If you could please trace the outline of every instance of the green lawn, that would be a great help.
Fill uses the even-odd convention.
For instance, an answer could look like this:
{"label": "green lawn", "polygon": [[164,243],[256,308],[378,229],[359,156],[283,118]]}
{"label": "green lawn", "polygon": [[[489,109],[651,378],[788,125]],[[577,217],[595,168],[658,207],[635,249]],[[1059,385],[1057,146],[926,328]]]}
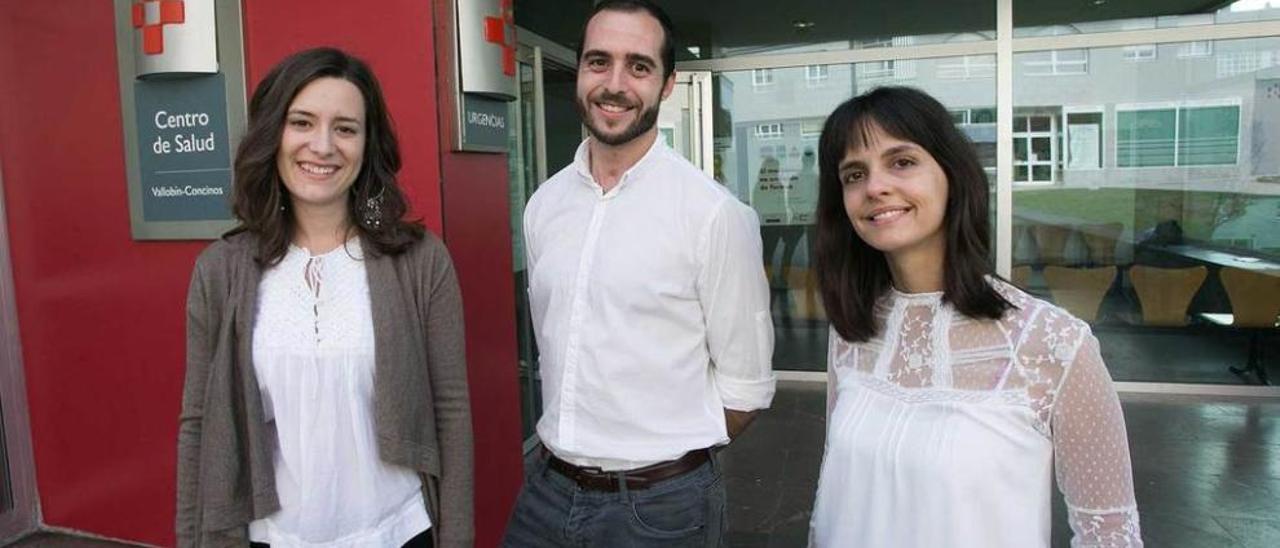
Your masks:
{"label": "green lawn", "polygon": [[1183,229],[1184,236],[1192,240],[1209,241],[1213,239],[1216,227],[1244,215],[1249,207],[1260,201],[1275,201],[1278,196],[1248,195],[1236,193],[1171,190],[1145,190],[1118,188],[1086,189],[1045,188],[1041,189],[1016,189],[1013,195],[1015,215],[1029,216],[1033,222],[1039,215],[1076,225],[1116,222],[1121,223],[1129,230],[1142,231],[1164,220],[1176,220]]}
{"label": "green lawn", "polygon": [[1089,224],[1113,222],[1120,222],[1131,228],[1134,222],[1136,190],[1132,189],[1115,188],[1093,189],[1075,189],[1048,188],[1040,189],[1015,190],[1013,194],[1014,212],[1048,215],[1070,219],[1077,224]]}

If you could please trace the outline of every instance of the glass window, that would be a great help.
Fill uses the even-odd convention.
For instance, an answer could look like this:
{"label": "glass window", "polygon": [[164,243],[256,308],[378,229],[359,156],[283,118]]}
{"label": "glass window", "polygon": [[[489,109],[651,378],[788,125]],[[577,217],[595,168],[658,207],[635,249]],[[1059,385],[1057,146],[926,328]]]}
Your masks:
{"label": "glass window", "polygon": [[936,64],[937,77],[947,79],[992,78],[995,74],[996,63],[994,55],[973,55],[955,58]]}
{"label": "glass window", "polygon": [[1242,0],[1230,3],[1222,2],[1203,2],[1195,5],[1191,2],[1135,2],[1103,1],[1082,2],[1079,8],[1047,9],[1048,5],[1042,0],[1013,0],[1014,37],[1042,36],[1044,31],[1055,26],[1068,26],[1078,33],[1095,33],[1142,29],[1167,28],[1226,24],[1280,19],[1280,3],[1275,0]]}
{"label": "glass window", "polygon": [[811,119],[801,121],[801,135],[802,139],[811,139],[815,140],[820,137],[823,126],[825,120],[821,119]]}
{"label": "glass window", "polygon": [[1154,44],[1146,44],[1134,46],[1125,46],[1123,50],[1125,59],[1131,61],[1148,61],[1156,59],[1157,55],[1157,49]]}
{"label": "glass window", "polygon": [[757,88],[761,87],[772,86],[775,82],[773,69],[754,69],[752,72],[752,86]]}
{"label": "glass window", "polygon": [[538,130],[534,115],[537,98],[534,83],[534,70],[531,60],[518,62],[519,91],[517,100],[508,103],[509,119],[515,121],[508,133],[509,202],[515,287],[517,351],[518,361],[517,368],[521,399],[522,439],[527,439],[533,434],[537,418],[541,413],[541,398],[537,368],[536,351],[528,305],[527,278],[522,217],[525,205],[538,183],[538,171],[535,141]]}
{"label": "glass window", "polygon": [[1206,57],[1213,54],[1212,42],[1208,41],[1193,41],[1179,44],[1177,56],[1183,58]]}
{"label": "glass window", "polygon": [[1178,147],[1178,165],[1191,166],[1224,165],[1232,165],[1236,163],[1239,139],[1239,126],[1240,114],[1238,106],[1218,106],[1180,109]]}
{"label": "glass window", "polygon": [[[839,104],[869,84],[859,80],[865,74],[878,72],[884,75],[880,82],[899,82],[901,62],[895,62],[891,76],[883,63],[825,65],[827,86],[807,87],[805,77],[815,70],[805,66],[775,69],[776,94],[734,94],[717,107],[725,110],[726,127],[717,130],[715,146],[727,188],[756,211],[761,224],[762,260],[770,283],[772,315],[775,332],[775,368],[785,370],[824,370],[826,363],[827,324],[812,267],[815,210],[818,190],[817,142],[828,114]],[[958,117],[957,122],[976,147],[984,168],[994,175],[996,155],[995,75],[959,80],[934,79],[938,64],[963,64],[961,57],[934,59],[913,59],[904,61],[920,69],[914,80],[908,82],[934,95]],[[752,70],[719,72],[732,88],[747,85],[755,78]]]}
{"label": "glass window", "polygon": [[755,136],[760,139],[778,139],[783,137],[782,123],[768,123],[766,124],[760,124],[755,127]]}
{"label": "glass window", "polygon": [[1240,112],[1239,106],[1219,106],[1117,110],[1117,163],[1122,167],[1194,166],[1235,164],[1237,160]]}
{"label": "glass window", "polygon": [[1176,109],[1150,109],[1146,110],[1122,110],[1117,112],[1117,166],[1122,167],[1138,167],[1171,166],[1175,165],[1176,123]]}
{"label": "glass window", "polygon": [[1066,112],[1063,133],[1063,151],[1065,159],[1063,168],[1072,170],[1087,169],[1097,169],[1102,167],[1103,141],[1103,113],[1099,111],[1086,111],[1081,109]]}
{"label": "glass window", "polygon": [[1277,59],[1280,55],[1280,51],[1263,50],[1265,51],[1229,51],[1221,52],[1216,58],[1218,79],[1253,73],[1262,70],[1271,68],[1277,64]]}
{"label": "glass window", "polygon": [[[1137,64],[1126,46],[1089,48],[1089,73],[1065,79],[1014,74],[1015,165],[1012,213],[1014,280],[1037,296],[1051,301],[1093,324],[1113,379],[1123,381],[1257,384],[1255,373],[1233,373],[1227,365],[1243,370],[1247,366],[1246,334],[1230,326],[1235,309],[1250,306],[1247,295],[1233,299],[1225,287],[1243,270],[1266,270],[1249,265],[1280,265],[1280,230],[1276,230],[1280,198],[1280,82],[1274,69],[1250,70],[1280,48],[1280,37],[1217,41],[1192,47],[1213,53],[1204,59],[1177,55],[1192,43],[1174,42],[1153,45],[1162,54]],[[1014,58],[1019,65],[1032,54],[1019,53]],[[1054,162],[1054,143],[1058,143],[1060,161]],[[1053,184],[1029,184],[1047,177]]]}
{"label": "glass window", "polygon": [[1058,149],[1059,142],[1057,129],[1058,113],[1055,109],[1021,109],[1015,113],[1013,132],[1014,160],[1014,181],[1022,183],[1054,183],[1060,165]]}
{"label": "glass window", "polygon": [[[536,342],[529,313],[527,267],[524,251],[523,216],[525,205],[541,181],[541,173],[554,173],[570,163],[582,136],[582,130],[576,114],[576,70],[544,57],[542,65],[543,90],[540,96],[535,86],[534,54],[522,49],[517,67],[518,87],[517,100],[508,103],[509,119],[515,122],[509,125],[508,141],[509,204],[516,307],[517,370],[521,401],[522,434],[526,440],[533,435],[536,422],[542,413],[541,380]],[[544,127],[539,127],[534,114],[540,105],[546,114]],[[540,158],[537,152],[537,139],[544,139],[546,158]]]}
{"label": "glass window", "polygon": [[1084,74],[1088,73],[1088,51],[1083,49],[1065,49],[1029,53],[1022,56],[1022,63],[1025,68],[1024,74],[1028,76],[1051,76]]}
{"label": "glass window", "polygon": [[826,84],[830,77],[829,68],[824,65],[811,65],[806,67],[805,72],[806,83],[811,87],[821,86]]}

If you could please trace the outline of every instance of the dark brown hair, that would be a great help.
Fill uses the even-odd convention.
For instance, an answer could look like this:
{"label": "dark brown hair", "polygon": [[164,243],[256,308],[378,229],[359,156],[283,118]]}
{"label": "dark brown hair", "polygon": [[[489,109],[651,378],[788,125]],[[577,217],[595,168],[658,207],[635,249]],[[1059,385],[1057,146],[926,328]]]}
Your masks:
{"label": "dark brown hair", "polygon": [[586,37],[587,27],[594,16],[603,11],[614,11],[626,13],[644,12],[658,21],[663,31],[663,39],[660,52],[660,60],[662,64],[663,83],[670,77],[674,70],[674,53],[675,49],[673,31],[674,26],[669,16],[656,4],[648,0],[603,0],[596,4],[592,9],[583,25],[576,50],[576,58],[580,66]]}
{"label": "dark brown hair", "polygon": [[[259,237],[256,259],[262,265],[276,265],[283,257],[293,236],[294,220],[288,192],[280,178],[277,159],[288,108],[300,90],[316,79],[330,77],[346,80],[358,88],[364,98],[366,137],[362,165],[349,191],[348,212],[352,231],[360,235],[373,254],[398,254],[422,238],[425,230],[420,222],[404,220],[409,206],[395,179],[401,164],[398,144],[379,84],[369,67],[361,60],[335,48],[315,48],[295,53],[278,63],[257,86],[248,107],[248,127],[235,156],[232,210],[240,224],[224,236],[246,231]],[[366,207],[371,198],[380,203],[376,209]]]}
{"label": "dark brown hair", "polygon": [[815,268],[826,312],[835,330],[848,342],[863,342],[876,335],[881,327],[874,320],[874,303],[889,290],[892,281],[885,254],[869,245],[856,234],[846,213],[838,167],[848,151],[865,147],[872,133],[877,129],[891,136],[919,145],[937,161],[946,176],[948,191],[943,223],[945,243],[943,300],[968,317],[998,319],[1013,306],[986,279],[993,274],[988,257],[988,183],[973,146],[952,121],[950,114],[937,100],[923,92],[909,87],[880,87],[840,104],[826,120],[819,142],[819,188]]}

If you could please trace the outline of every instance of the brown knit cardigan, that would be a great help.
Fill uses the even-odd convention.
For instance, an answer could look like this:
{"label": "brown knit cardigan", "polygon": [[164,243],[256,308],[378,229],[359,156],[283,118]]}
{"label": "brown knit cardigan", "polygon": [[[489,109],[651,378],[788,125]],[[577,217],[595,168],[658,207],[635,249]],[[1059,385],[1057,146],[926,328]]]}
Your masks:
{"label": "brown knit cardigan", "polygon": [[[253,324],[261,269],[255,262],[256,238],[244,232],[214,242],[197,258],[187,299],[187,357],[178,442],[177,537],[179,547],[248,546],[247,524],[278,510],[270,441],[251,357]],[[448,253],[441,241],[430,233],[404,253],[394,256],[365,253],[375,338],[374,413],[379,454],[382,461],[411,468],[421,474],[436,546],[451,548],[473,546],[473,473],[471,420],[464,354],[462,307],[457,279]]]}

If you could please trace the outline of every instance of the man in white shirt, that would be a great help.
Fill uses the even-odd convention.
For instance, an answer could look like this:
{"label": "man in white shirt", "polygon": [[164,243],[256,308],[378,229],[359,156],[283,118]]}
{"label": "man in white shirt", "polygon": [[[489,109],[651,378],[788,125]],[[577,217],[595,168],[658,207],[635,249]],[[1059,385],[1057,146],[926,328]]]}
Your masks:
{"label": "man in white shirt", "polygon": [[724,529],[725,491],[713,448],[727,444],[772,398],[776,384],[771,368],[773,336],[757,215],[724,188],[658,140],[655,126],[660,102],[674,89],[674,50],[669,18],[647,0],[606,0],[595,7],[580,40],[577,93],[580,114],[591,135],[578,149],[573,163],[541,185],[526,207],[524,223],[530,284],[530,307],[539,348],[545,411],[536,428],[544,448],[533,455],[503,546],[719,546]]}

